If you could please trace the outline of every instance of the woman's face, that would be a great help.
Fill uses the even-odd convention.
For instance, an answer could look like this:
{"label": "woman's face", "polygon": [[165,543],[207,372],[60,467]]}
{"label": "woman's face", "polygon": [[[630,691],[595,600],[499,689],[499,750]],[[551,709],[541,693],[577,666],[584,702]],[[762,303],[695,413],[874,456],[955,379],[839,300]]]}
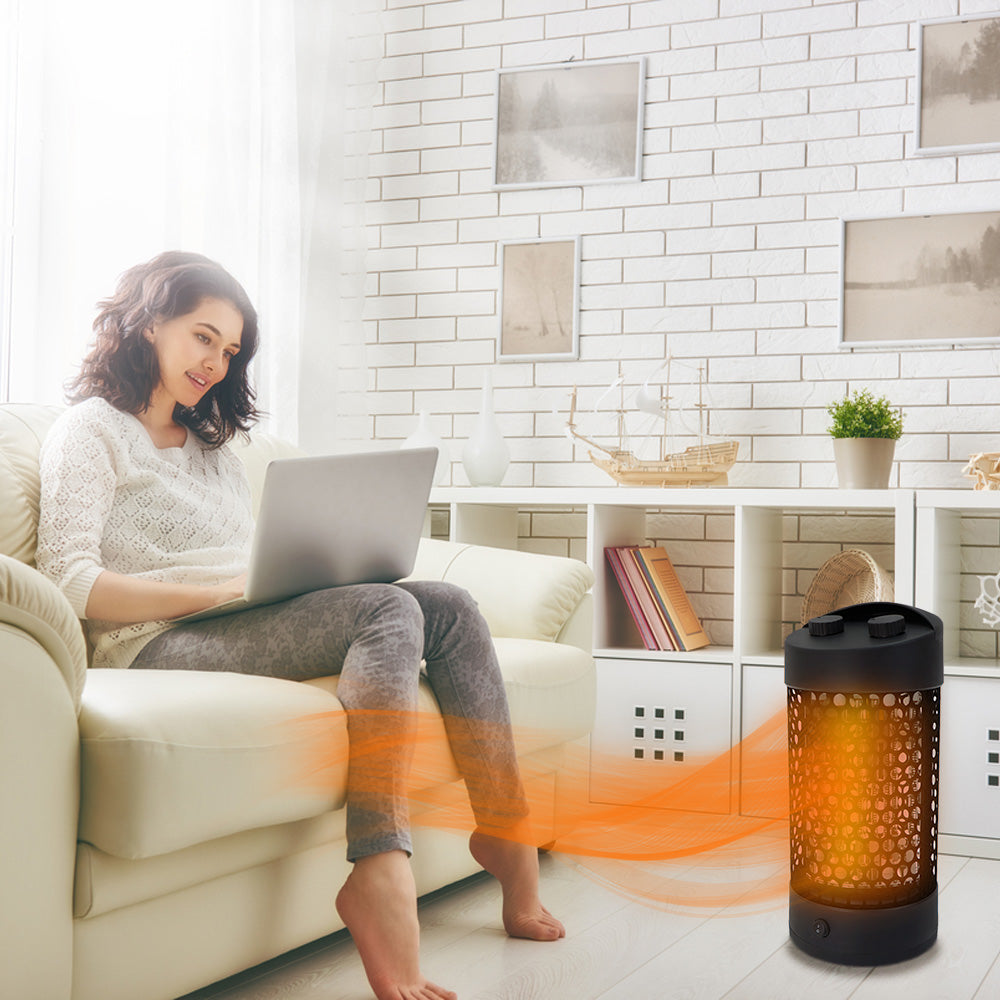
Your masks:
{"label": "woman's face", "polygon": [[186,408],[195,406],[207,391],[226,377],[231,359],[240,351],[244,317],[233,304],[224,299],[204,298],[190,313],[152,324],[144,333],[156,351],[160,372],[160,383],[153,395],[165,395]]}

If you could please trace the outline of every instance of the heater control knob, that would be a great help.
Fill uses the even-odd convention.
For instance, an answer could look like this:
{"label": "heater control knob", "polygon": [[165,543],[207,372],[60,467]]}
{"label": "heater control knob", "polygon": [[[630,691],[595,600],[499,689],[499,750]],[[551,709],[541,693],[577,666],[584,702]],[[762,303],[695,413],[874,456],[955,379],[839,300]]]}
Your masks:
{"label": "heater control knob", "polygon": [[905,618],[899,614],[887,614],[873,617],[868,620],[869,636],[873,638],[887,638],[902,635],[906,629]]}
{"label": "heater control knob", "polygon": [[816,919],[814,922],[812,927],[814,935],[818,938],[826,938],[830,933],[830,927],[826,920],[820,919]]}
{"label": "heater control knob", "polygon": [[808,623],[808,628],[810,636],[826,636],[838,634],[844,632],[844,620],[842,616],[829,614],[812,618]]}

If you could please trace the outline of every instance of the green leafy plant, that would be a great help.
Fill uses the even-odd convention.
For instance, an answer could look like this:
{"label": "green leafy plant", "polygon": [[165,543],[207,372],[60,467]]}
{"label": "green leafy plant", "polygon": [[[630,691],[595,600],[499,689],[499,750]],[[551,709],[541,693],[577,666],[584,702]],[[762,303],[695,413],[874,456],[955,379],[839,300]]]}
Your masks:
{"label": "green leafy plant", "polygon": [[861,389],[828,406],[827,410],[833,421],[828,431],[833,438],[886,438],[897,439],[902,435],[903,421],[901,409],[893,409],[886,397],[874,398],[868,389]]}

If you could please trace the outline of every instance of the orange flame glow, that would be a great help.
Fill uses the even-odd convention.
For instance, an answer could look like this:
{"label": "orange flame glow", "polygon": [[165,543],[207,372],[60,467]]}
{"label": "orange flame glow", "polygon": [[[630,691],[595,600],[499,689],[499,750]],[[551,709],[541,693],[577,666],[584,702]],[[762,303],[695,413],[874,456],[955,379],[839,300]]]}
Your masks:
{"label": "orange flame glow", "polygon": [[[496,825],[487,824],[492,834],[530,838],[607,887],[648,904],[685,913],[721,909],[733,914],[778,908],[788,900],[788,809],[786,717],[783,709],[733,749],[674,768],[594,752],[575,743],[553,751],[539,750],[520,758],[521,776],[531,815],[530,834],[523,824],[513,828],[501,818],[515,811],[512,803],[494,802]],[[341,784],[348,762],[357,773],[366,773],[365,761],[378,761],[397,750],[402,739],[411,758],[407,790],[412,825],[469,833],[477,824],[449,749],[442,717],[426,711],[402,721],[398,713],[352,713],[352,750],[344,738],[305,740],[311,748],[300,757],[291,780],[314,791]],[[304,732],[316,735],[343,725],[342,713],[325,713],[298,721]],[[591,772],[611,778],[619,803],[591,801]],[[520,752],[552,742],[540,734],[517,730],[514,738]],[[491,778],[485,773],[471,778],[488,786]],[[354,739],[355,726],[365,733],[363,740]],[[381,772],[373,768],[373,783]]]}

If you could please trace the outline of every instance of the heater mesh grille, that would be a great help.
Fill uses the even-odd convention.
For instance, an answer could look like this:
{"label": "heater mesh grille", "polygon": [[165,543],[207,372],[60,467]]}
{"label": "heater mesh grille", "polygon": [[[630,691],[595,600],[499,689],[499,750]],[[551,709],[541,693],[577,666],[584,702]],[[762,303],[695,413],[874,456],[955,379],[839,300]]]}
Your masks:
{"label": "heater mesh grille", "polygon": [[858,694],[788,689],[788,709],[790,800],[791,887],[803,897],[832,905],[860,908],[899,905],[922,899],[936,888],[937,796],[940,690]]}

